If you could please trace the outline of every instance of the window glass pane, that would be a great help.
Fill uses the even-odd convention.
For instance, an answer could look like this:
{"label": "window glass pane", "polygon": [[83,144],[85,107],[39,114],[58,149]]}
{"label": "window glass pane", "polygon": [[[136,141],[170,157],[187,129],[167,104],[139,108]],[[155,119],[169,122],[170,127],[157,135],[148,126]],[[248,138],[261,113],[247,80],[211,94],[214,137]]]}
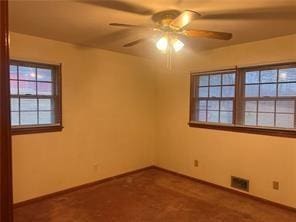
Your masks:
{"label": "window glass pane", "polygon": [[52,70],[50,69],[38,68],[37,71],[37,81],[52,81]]}
{"label": "window glass pane", "polygon": [[20,110],[23,111],[33,111],[37,110],[37,99],[25,99],[21,98],[20,101]]}
{"label": "window glass pane", "polygon": [[[244,84],[238,90],[242,92],[245,99],[237,104],[242,104],[242,108],[238,107],[239,109],[243,108],[243,114],[239,111],[237,115],[243,120],[245,125],[267,127],[296,128],[294,122],[296,113],[296,68],[290,68],[280,69],[284,66],[273,67],[263,70],[259,69],[249,71],[244,73]],[[224,123],[229,124],[233,123],[233,117],[234,101],[236,89],[236,73],[218,73],[196,77],[194,78],[199,78],[199,87],[198,91],[201,99],[197,99],[196,108],[196,114],[193,116],[200,121],[216,123]]]}
{"label": "window glass pane", "polygon": [[19,111],[19,99],[17,98],[11,98],[11,111]]}
{"label": "window glass pane", "polygon": [[12,126],[19,125],[19,112],[11,112],[11,124]]}
{"label": "window glass pane", "polygon": [[257,101],[246,101],[245,104],[245,111],[251,111],[256,112],[257,110]]}
{"label": "window glass pane", "polygon": [[259,101],[258,107],[258,111],[261,112],[275,112],[275,101]]}
{"label": "window glass pane", "polygon": [[295,111],[295,102],[292,100],[283,101],[279,100],[281,101],[277,101],[276,106],[276,112],[290,113],[294,113]]}
{"label": "window glass pane", "polygon": [[221,95],[221,87],[210,87],[210,96],[208,97],[220,97]]}
{"label": "window glass pane", "polygon": [[252,112],[245,112],[245,125],[251,125],[255,126],[256,124],[256,113]]}
{"label": "window glass pane", "polygon": [[233,101],[231,100],[222,100],[220,103],[220,110],[225,111],[232,111],[233,109]]}
{"label": "window glass pane", "polygon": [[223,81],[221,82],[225,85],[234,85],[235,83],[235,74],[233,73],[229,74],[223,74],[222,77]]}
{"label": "window glass pane", "polygon": [[209,100],[208,103],[208,110],[219,110],[219,100]]}
{"label": "window glass pane", "polygon": [[22,112],[20,113],[21,117],[20,121],[21,125],[32,125],[37,124],[37,112]]}
{"label": "window glass pane", "polygon": [[19,81],[19,94],[24,95],[36,95],[36,82],[23,81]]}
{"label": "window glass pane", "polygon": [[287,69],[280,69],[279,72],[279,82],[283,82],[296,81],[296,68],[289,68]]}
{"label": "window glass pane", "polygon": [[232,112],[222,112],[224,111],[220,112],[220,122],[223,123],[232,123]]}
{"label": "window glass pane", "polygon": [[210,85],[221,85],[221,75],[210,75]]}
{"label": "window glass pane", "polygon": [[208,97],[208,87],[200,87],[199,90],[199,95],[197,96],[202,97]]}
{"label": "window glass pane", "polygon": [[270,126],[270,127],[274,126],[274,113],[258,113],[258,126]]}
{"label": "window glass pane", "polygon": [[277,70],[263,70],[265,71],[261,71],[260,80],[261,83],[276,82],[277,82]]}
{"label": "window glass pane", "polygon": [[280,83],[278,86],[278,95],[281,96],[296,96],[296,83]]}
{"label": "window glass pane", "polygon": [[10,66],[10,79],[17,79],[17,66],[11,65]]}
{"label": "window glass pane", "polygon": [[290,128],[294,128],[294,115],[292,114],[276,114],[276,125],[277,127]]}
{"label": "window glass pane", "polygon": [[248,97],[258,97],[259,95],[259,85],[246,85],[245,88],[245,96]]}
{"label": "window glass pane", "polygon": [[208,86],[208,80],[209,82],[208,78],[210,78],[206,75],[207,76],[200,76],[199,79],[199,86]]}
{"label": "window glass pane", "polygon": [[219,100],[209,100],[208,103],[208,110],[219,110]]}
{"label": "window glass pane", "polygon": [[208,116],[207,114],[208,122],[219,122],[219,111],[208,111]]}
{"label": "window glass pane", "polygon": [[45,83],[39,82],[37,83],[38,91],[38,95],[52,95],[53,91],[52,93],[52,83]]}
{"label": "window glass pane", "polygon": [[44,111],[49,110],[53,110],[53,108],[51,104],[51,99],[39,99],[39,110],[43,110]]}
{"label": "window glass pane", "polygon": [[223,86],[222,89],[222,97],[234,97],[235,91],[235,87],[233,86]]}
{"label": "window glass pane", "polygon": [[198,121],[206,121],[206,111],[199,111],[198,114]]}
{"label": "window glass pane", "polygon": [[52,112],[48,111],[43,111],[39,112],[39,124],[49,124],[53,122],[52,119]]}
{"label": "window glass pane", "polygon": [[276,96],[276,84],[263,84],[261,85],[260,86],[260,96],[262,97],[271,96],[269,97]]}
{"label": "window glass pane", "polygon": [[[233,99],[223,100],[218,99],[223,95],[224,98],[228,97],[233,98],[235,93],[235,86],[229,86],[235,84],[235,73],[226,73],[224,74],[219,74],[203,75],[199,76],[198,91],[198,98],[216,98],[215,100],[209,99],[197,99],[196,108],[196,117],[195,117],[198,121],[219,122],[219,117],[221,110],[223,116],[220,122],[227,123],[232,123]],[[228,86],[223,86],[223,84],[226,85]]]}
{"label": "window glass pane", "polygon": [[36,69],[31,67],[29,67],[19,66],[19,79],[22,80],[36,80]]}
{"label": "window glass pane", "polygon": [[10,81],[10,93],[13,95],[17,95],[18,94],[18,90],[17,81],[11,80]]}
{"label": "window glass pane", "polygon": [[245,75],[245,82],[248,83],[259,83],[259,71],[253,71],[251,72],[246,72]]}
{"label": "window glass pane", "polygon": [[[28,127],[32,127],[39,124],[50,124],[55,122],[55,115],[57,111],[54,103],[55,87],[55,82],[56,74],[51,66],[47,66],[37,65],[28,62],[19,62],[15,61],[9,66],[10,82],[10,92],[11,96],[10,100],[11,120],[11,126],[24,125]],[[198,79],[198,77],[194,77],[194,81]],[[205,110],[208,107],[204,104]]]}

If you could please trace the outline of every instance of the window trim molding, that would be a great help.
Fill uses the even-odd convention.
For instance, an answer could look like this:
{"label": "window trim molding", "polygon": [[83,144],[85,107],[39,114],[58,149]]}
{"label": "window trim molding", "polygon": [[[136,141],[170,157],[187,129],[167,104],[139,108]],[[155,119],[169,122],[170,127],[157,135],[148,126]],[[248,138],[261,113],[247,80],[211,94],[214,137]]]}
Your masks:
{"label": "window trim molding", "polygon": [[55,124],[46,124],[22,126],[17,126],[11,127],[11,133],[13,136],[15,135],[32,134],[39,133],[58,132],[63,130],[62,113],[62,63],[58,64],[52,64],[46,63],[36,62],[21,60],[11,59],[10,64],[14,64],[21,65],[30,66],[30,65],[34,67],[37,66],[41,68],[51,68],[51,70],[54,66],[56,72],[55,77],[55,82],[58,98],[57,96],[58,101],[56,103],[55,115],[58,120],[59,123]]}
{"label": "window trim molding", "polygon": [[[189,115],[189,121],[188,123],[189,127],[198,128],[218,130],[229,131],[234,132],[254,134],[283,137],[296,138],[296,129],[273,128],[267,127],[261,127],[251,126],[239,125],[239,115],[236,113],[241,111],[240,105],[243,101],[236,101],[241,99],[242,95],[242,83],[241,79],[242,77],[242,73],[246,70],[257,68],[262,69],[267,68],[271,68],[274,66],[281,67],[279,66],[287,67],[296,66],[296,62],[288,62],[284,63],[276,63],[260,65],[240,67],[236,66],[235,69],[226,69],[201,72],[203,71],[195,72],[190,72],[190,82]],[[235,119],[234,124],[208,123],[192,121],[192,119],[194,112],[194,103],[193,98],[194,100],[193,94],[195,85],[193,80],[195,76],[203,74],[209,74],[213,73],[222,72],[232,71],[236,70],[236,83],[235,90],[234,107],[233,114]]]}
{"label": "window trim molding", "polygon": [[33,126],[27,127],[29,126],[23,127],[18,127],[12,128],[12,135],[19,135],[28,134],[43,133],[54,132],[58,132],[63,130],[63,126],[61,125],[44,125],[40,126]]}
{"label": "window trim molding", "polygon": [[248,126],[232,125],[222,124],[218,125],[218,124],[207,123],[193,122],[192,121],[188,123],[189,126],[195,128],[200,128],[218,130],[228,131],[235,132],[244,133],[255,134],[273,136],[296,138],[296,130],[280,129],[272,128],[252,127]]}

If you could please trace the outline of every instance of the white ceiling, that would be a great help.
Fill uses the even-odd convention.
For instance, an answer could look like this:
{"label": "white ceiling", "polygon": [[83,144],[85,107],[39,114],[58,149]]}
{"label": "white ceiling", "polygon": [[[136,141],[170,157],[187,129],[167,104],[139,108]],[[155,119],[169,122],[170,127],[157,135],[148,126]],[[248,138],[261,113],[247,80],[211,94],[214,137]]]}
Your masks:
{"label": "white ceiling", "polygon": [[[10,0],[10,30],[15,32],[37,36],[61,41],[106,49],[139,56],[152,56],[156,53],[158,53],[153,44],[158,38],[153,31],[138,29],[130,29],[118,27],[112,27],[107,24],[113,22],[140,25],[154,25],[150,16],[144,16],[102,7],[95,4],[95,1],[71,0],[66,1],[44,0],[35,1],[15,0]],[[233,33],[233,40],[227,41],[204,39],[182,38],[185,43],[185,47],[189,48],[194,51],[206,50],[219,47],[264,39],[296,33],[296,0],[140,0],[124,0],[128,2],[151,8],[156,12],[168,9],[174,9],[183,10],[188,9],[198,11],[202,16],[189,25],[190,28],[229,32]],[[148,36],[150,41],[145,42],[130,48],[123,48],[122,45],[139,38]],[[231,17],[222,17],[231,14]]]}

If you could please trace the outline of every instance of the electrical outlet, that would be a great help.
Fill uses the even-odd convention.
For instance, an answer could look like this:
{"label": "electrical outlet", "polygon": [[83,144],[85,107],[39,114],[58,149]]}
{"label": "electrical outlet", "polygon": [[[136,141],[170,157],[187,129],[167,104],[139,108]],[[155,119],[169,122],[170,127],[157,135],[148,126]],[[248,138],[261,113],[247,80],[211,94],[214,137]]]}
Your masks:
{"label": "electrical outlet", "polygon": [[279,190],[279,182],[277,181],[273,181],[273,189],[275,190]]}
{"label": "electrical outlet", "polygon": [[198,160],[194,160],[194,167],[198,167],[199,165],[199,161]]}
{"label": "electrical outlet", "polygon": [[99,166],[98,165],[96,162],[94,165],[93,163],[93,169],[94,171],[98,171]]}

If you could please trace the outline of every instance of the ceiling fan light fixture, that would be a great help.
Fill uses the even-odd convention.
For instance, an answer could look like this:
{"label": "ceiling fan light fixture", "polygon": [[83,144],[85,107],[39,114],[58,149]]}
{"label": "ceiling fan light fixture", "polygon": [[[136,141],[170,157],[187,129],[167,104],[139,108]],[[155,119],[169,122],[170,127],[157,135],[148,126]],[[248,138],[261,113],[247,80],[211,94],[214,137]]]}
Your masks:
{"label": "ceiling fan light fixture", "polygon": [[167,50],[168,46],[168,38],[164,36],[164,37],[161,38],[157,41],[156,46],[160,51],[165,52]]}
{"label": "ceiling fan light fixture", "polygon": [[184,24],[188,24],[190,22],[191,18],[188,14],[184,14],[184,16],[182,18],[182,23]]}
{"label": "ceiling fan light fixture", "polygon": [[180,51],[184,46],[184,43],[178,39],[175,39],[173,42],[173,47],[175,51],[176,52]]}

